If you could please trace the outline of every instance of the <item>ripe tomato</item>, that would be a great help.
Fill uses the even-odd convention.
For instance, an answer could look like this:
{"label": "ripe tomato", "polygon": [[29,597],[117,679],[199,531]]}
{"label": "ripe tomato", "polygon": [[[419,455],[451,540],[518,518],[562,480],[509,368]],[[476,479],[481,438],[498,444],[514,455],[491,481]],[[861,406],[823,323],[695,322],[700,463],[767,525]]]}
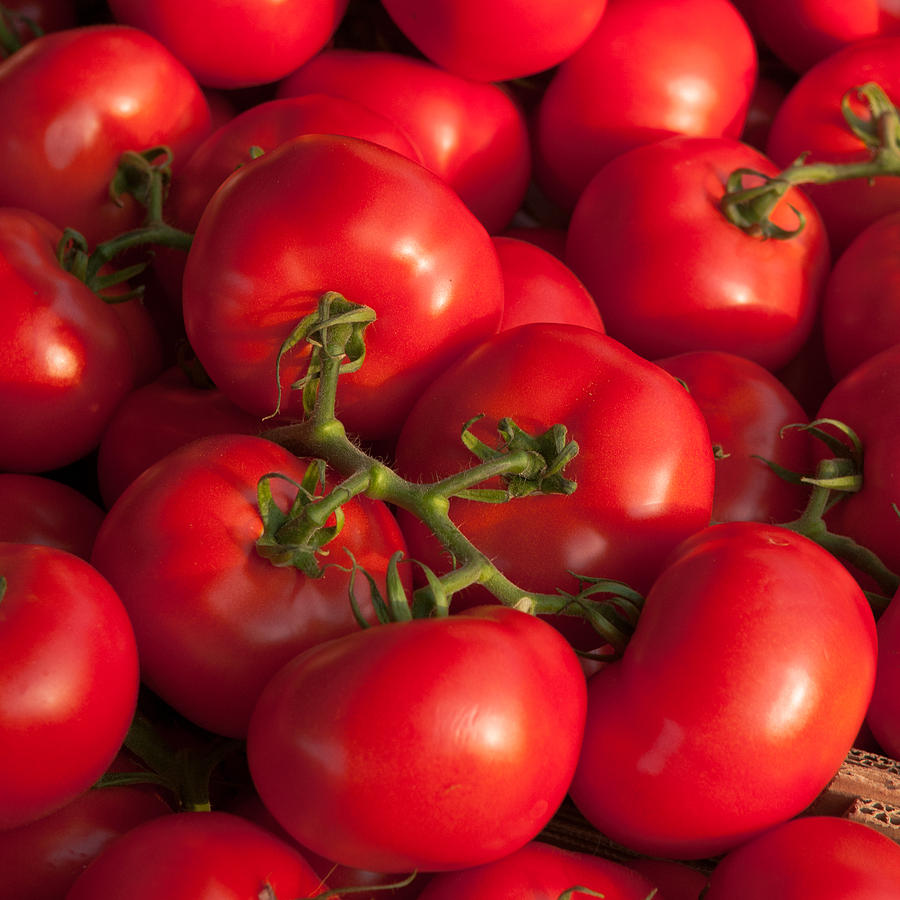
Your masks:
{"label": "ripe tomato", "polygon": [[500,329],[504,330],[531,322],[560,322],[604,331],[602,317],[591,295],[573,272],[557,257],[533,243],[512,237],[496,236],[493,241],[502,268],[504,287],[504,309]]}
{"label": "ripe tomato", "polygon": [[101,896],[110,900],[206,900],[228,897],[256,900],[316,897],[327,888],[299,852],[255,824],[224,812],[184,812],[154,819],[136,826],[106,848],[77,879],[66,896],[66,900],[95,900]]}
{"label": "ripe tomato", "polygon": [[169,369],[154,381],[129,393],[115,410],[104,432],[99,445],[96,464],[99,490],[105,506],[109,508],[133,480],[151,465],[172,451],[196,438],[211,434],[259,434],[263,427],[259,419],[237,407],[214,386],[200,387],[192,384],[186,372],[177,366]]}
{"label": "ripe tomato", "polygon": [[863,824],[833,816],[810,816],[799,818],[776,827],[728,854],[713,871],[705,900],[793,900],[800,897],[814,897],[818,900],[846,900],[851,897],[863,897],[867,900],[894,900],[900,880],[900,847],[888,837]]}
{"label": "ripe tomato", "polygon": [[510,221],[523,202],[531,171],[531,157],[528,131],[523,112],[511,95],[498,85],[471,81],[423,60],[398,53],[337,49],[324,51],[281,82],[276,95],[283,97],[325,92],[354,100],[389,119],[404,132],[421,155],[424,165],[448,183],[492,234],[501,231]]}
{"label": "ripe tomato", "polygon": [[[831,55],[806,72],[792,88],[779,108],[772,123],[766,148],[768,156],[780,167],[786,167],[807,152],[806,163],[845,163],[866,160],[872,154],[845,123],[841,110],[841,101],[845,94],[869,82],[877,82],[895,104],[900,102],[900,34],[857,41]],[[900,178],[884,176],[870,180],[862,178],[828,184],[808,184],[803,188],[822,215],[834,253],[842,253],[856,235],[875,220],[900,209]],[[865,116],[864,106],[854,98],[850,106],[857,116]]]}
{"label": "ripe tomato", "polygon": [[39,475],[8,473],[0,473],[0,495],[3,499],[0,509],[0,541],[53,546],[85,559],[89,558],[96,533],[104,516],[104,511],[83,493],[63,482]]}
{"label": "ripe tomato", "polygon": [[424,55],[443,68],[478,81],[503,81],[519,78],[548,70],[570,56],[589,36],[599,22],[608,0],[578,0],[562,4],[540,0],[529,0],[525,3],[506,0],[434,0],[424,8],[414,0],[384,0],[384,5],[392,19]]}
{"label": "ripe tomato", "polygon": [[[225,434],[200,438],[166,456],[142,473],[115,502],[98,533],[91,560],[117,589],[132,619],[140,651],[143,682],[183,715],[210,731],[242,738],[259,692],[279,667],[305,648],[358,628],[348,596],[349,573],[329,567],[321,578],[309,577],[295,567],[268,561],[255,548],[264,526],[257,503],[257,482],[272,471],[300,483],[307,465],[277,445],[255,436]],[[388,560],[394,552],[406,550],[395,521],[384,504],[361,497],[344,506],[344,529],[328,546],[328,561],[347,568],[351,561],[345,549],[377,580],[383,593]],[[279,477],[269,481],[273,496],[285,512],[297,493],[297,486]],[[369,620],[374,620],[367,585],[357,580],[361,609]]]}
{"label": "ripe tomato", "polygon": [[[531,434],[539,434],[557,423],[567,427],[567,439],[577,441],[580,453],[566,466],[565,475],[578,483],[573,495],[537,494],[507,503],[495,504],[452,498],[449,513],[460,529],[508,578],[527,591],[578,590],[575,574],[623,580],[639,591],[647,589],[674,546],[709,522],[713,492],[714,462],[708,430],[696,403],[674,378],[598,331],[572,326],[533,323],[499,333],[456,362],[425,391],[401,430],[396,449],[397,470],[411,480],[431,479],[459,471],[474,459],[459,439],[461,425],[483,413],[471,429],[485,444],[497,445],[497,420],[506,415]],[[412,558],[422,559],[440,573],[449,566],[432,535],[410,514],[400,513]]]}
{"label": "ripe tomato", "polygon": [[604,666],[589,681],[588,717],[582,754],[569,794],[591,824],[609,837],[643,854],[685,859],[707,857],[726,851],[804,810],[834,776],[860,729],[872,692],[876,659],[875,621],[860,587],[834,557],[804,536],[777,526],[742,522],[713,525],[685,541],[647,595],[638,626],[621,660]]}
{"label": "ripe tomato", "polygon": [[892,0],[855,0],[851,3],[840,0],[744,0],[744,4],[752,8],[752,20],[758,36],[777,57],[797,72],[804,72],[820,61],[852,43],[875,36],[900,33],[900,10]]}
{"label": "ripe tomato", "polygon": [[585,682],[577,657],[559,633],[540,619],[505,606],[491,606],[457,615],[392,623],[356,632],[315,647],[292,660],[267,685],[252,716],[247,745],[251,776],[265,805],[293,838],[324,857],[353,867],[382,871],[437,871],[469,867],[504,856],[533,839],[554,813],[565,795],[578,752],[583,724]]}
{"label": "ripe tomato", "polygon": [[[276,410],[278,350],[298,322],[316,309],[321,294],[332,290],[374,309],[378,319],[366,332],[367,356],[363,368],[342,378],[337,401],[338,414],[349,431],[367,440],[393,436],[421,389],[455,357],[498,328],[504,294],[499,263],[489,235],[447,184],[411,160],[367,141],[331,135],[307,135],[292,139],[230,177],[210,202],[198,226],[185,270],[183,303],[186,333],[199,359],[217,386],[236,404],[261,417]],[[299,398],[288,386],[305,372],[309,349],[304,344],[285,355],[281,367],[285,416],[299,412]]]}
{"label": "ripe tomato", "polygon": [[277,81],[304,63],[321,50],[333,35],[347,8],[347,0],[232,0],[225,4],[211,0],[193,3],[186,7],[175,0],[156,0],[152,4],[139,0],[110,0],[109,7],[117,21],[143,30],[157,39],[190,70],[202,85],[223,88],[240,88]]}
{"label": "ripe tomato", "polygon": [[[196,148],[173,183],[167,200],[166,221],[193,234],[208,202],[217,189],[236,168],[252,164],[251,148],[271,151],[287,140],[302,134],[325,133],[353,136],[386,146],[418,162],[418,153],[399,129],[384,117],[351,100],[322,94],[263,101],[238,114],[214,132]],[[155,256],[154,263],[166,289],[180,304],[185,255],[182,251],[162,249]]]}
{"label": "ripe tomato", "polygon": [[104,24],[67,29],[38,38],[0,64],[0,119],[17,123],[0,146],[0,205],[21,207],[38,212],[60,228],[75,227],[91,245],[135,226],[143,214],[130,196],[123,199],[121,207],[109,199],[109,185],[124,150],[140,151],[162,144],[170,146],[177,166],[207,134],[211,123],[208,105],[194,78],[160,43],[146,33],[126,26]]}
{"label": "ripe tomato", "polygon": [[900,416],[896,413],[900,406],[900,344],[896,344],[872,357],[845,376],[825,397],[816,418],[836,419],[850,426],[860,439],[863,448],[862,487],[858,492],[847,494],[828,512],[826,520],[831,531],[849,536],[878,555],[884,564],[895,573],[900,573],[900,519],[895,507],[900,501]]}
{"label": "ripe tomato", "polygon": [[[57,811],[20,827],[3,831],[0,843],[0,872],[4,873],[0,886],[0,900],[60,900],[89,863],[115,838],[141,823],[172,812],[171,806],[148,784],[112,786],[88,790]],[[111,771],[135,771],[138,767],[121,753],[112,766]]]}
{"label": "ripe tomato", "polygon": [[124,326],[114,309],[99,299],[85,284],[59,266],[55,250],[62,233],[39,215],[23,210],[0,208],[0,283],[4,300],[0,308],[0,469],[21,472],[43,472],[72,463],[95,448],[112,412],[134,383],[135,361]]}
{"label": "ripe tomato", "polygon": [[877,220],[862,231],[836,260],[827,281],[823,297],[821,316],[824,345],[829,367],[835,380],[839,380],[866,359],[900,341],[900,260],[894,250],[900,237],[900,210]]}
{"label": "ripe tomato", "polygon": [[434,876],[419,896],[423,900],[512,900],[525,897],[531,900],[558,900],[563,893],[577,886],[592,891],[573,891],[572,900],[599,896],[607,900],[646,900],[654,894],[654,882],[621,864],[585,853],[568,850],[537,841],[532,841],[505,857],[460,871],[440,873]]}
{"label": "ripe tomato", "polygon": [[657,360],[656,364],[684,382],[705,418],[716,451],[715,491],[712,515],[713,522],[736,521],[787,522],[797,517],[805,506],[810,488],[791,483],[776,475],[759,457],[804,475],[813,471],[813,454],[810,436],[801,431],[781,432],[786,426],[806,423],[808,418],[797,400],[771,372],[743,357],[715,351],[695,351]]}
{"label": "ripe tomato", "polygon": [[741,133],[757,72],[756,48],[746,24],[728,0],[681,0],[677,5],[665,0],[611,0],[599,23],[586,42],[560,66],[539,102],[534,122],[535,178],[545,193],[560,205],[570,210],[592,176],[609,160],[629,149],[674,134],[737,138]]}
{"label": "ripe tomato", "polygon": [[897,601],[899,590],[878,620],[877,626],[879,650],[875,686],[866,721],[871,733],[885,753],[895,758],[900,757],[900,605]]}
{"label": "ripe tomato", "polygon": [[133,630],[120,600],[107,581],[84,560],[54,547],[0,542],[0,578],[6,579],[0,607],[0,784],[0,829],[18,827],[57,810],[89,788],[106,770],[120,748],[135,711],[138,686],[138,662]]}
{"label": "ripe tomato", "polygon": [[772,370],[790,361],[800,349],[811,331],[830,262],[824,230],[815,209],[798,190],[789,191],[771,216],[774,223],[789,230],[797,226],[797,215],[785,204],[791,204],[805,217],[805,228],[789,240],[768,240],[744,232],[727,219],[718,206],[730,173],[744,167],[774,176],[779,170],[760,153],[734,139],[676,136],[626,152],[602,168],[583,192],[571,217],[565,259],[597,301],[608,333],[650,360],[693,350],[718,350],[744,356]]}

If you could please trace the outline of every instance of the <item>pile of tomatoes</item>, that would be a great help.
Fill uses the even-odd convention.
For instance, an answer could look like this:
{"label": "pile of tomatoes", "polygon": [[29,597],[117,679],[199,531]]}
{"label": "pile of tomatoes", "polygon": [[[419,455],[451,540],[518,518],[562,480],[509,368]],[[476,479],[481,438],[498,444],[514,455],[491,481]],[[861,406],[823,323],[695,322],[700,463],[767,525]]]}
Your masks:
{"label": "pile of tomatoes", "polygon": [[[854,746],[900,758],[900,112],[900,15],[886,4],[787,0],[380,0],[7,0],[0,8],[0,640],[0,900],[291,898],[321,896],[658,900],[897,897],[900,847],[882,832],[844,818],[804,815]],[[565,801],[622,851],[624,863],[551,845],[540,836]]]}

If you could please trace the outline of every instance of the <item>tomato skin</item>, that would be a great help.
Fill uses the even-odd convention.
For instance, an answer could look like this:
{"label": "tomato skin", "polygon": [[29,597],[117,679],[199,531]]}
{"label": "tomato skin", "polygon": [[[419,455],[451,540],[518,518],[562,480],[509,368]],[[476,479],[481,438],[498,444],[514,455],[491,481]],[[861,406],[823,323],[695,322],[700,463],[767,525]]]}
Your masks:
{"label": "tomato skin", "polygon": [[175,0],[162,0],[149,4],[136,0],[111,0],[109,7],[117,21],[140,29],[152,35],[179,58],[203,86],[223,88],[240,88],[275,82],[305,62],[322,49],[334,33],[347,8],[347,0],[235,0],[225,5],[207,0],[186,7]]}
{"label": "tomato skin", "polygon": [[215,387],[201,388],[193,385],[185,372],[178,366],[169,369],[152,382],[129,393],[115,410],[101,438],[97,456],[97,474],[100,493],[106,509],[110,508],[130,483],[148,467],[172,451],[194,439],[211,434],[259,434],[264,427],[258,418],[238,408]]}
{"label": "tomato skin", "polygon": [[[401,430],[396,449],[396,470],[413,481],[456,473],[474,460],[457,436],[463,424],[480,413],[486,417],[472,426],[473,433],[490,446],[497,444],[496,422],[505,415],[534,435],[559,423],[567,427],[567,439],[578,442],[579,451],[564,472],[579,485],[572,495],[534,495],[502,505],[451,499],[450,516],[463,532],[510,579],[525,590],[552,593],[559,588],[577,592],[578,583],[571,573],[622,580],[645,591],[671,551],[685,538],[708,523],[712,505],[714,464],[708,430],[697,406],[676,380],[601,332],[573,326],[534,323],[499,333],[456,362],[424,392]],[[412,516],[398,514],[413,556],[442,571],[449,565],[434,539]]]}
{"label": "tomato skin", "polygon": [[[816,210],[798,191],[784,197],[807,218],[802,232],[790,240],[767,240],[747,234],[727,220],[718,207],[730,172],[746,167],[774,176],[778,169],[760,153],[734,139],[677,136],[626,152],[599,170],[580,197],[569,226],[565,259],[595,298],[609,334],[650,360],[693,350],[719,350],[746,357],[772,370],[794,358],[811,331],[830,264],[827,241]],[[797,224],[796,215],[782,204],[771,217],[776,224],[791,229]],[[627,210],[627,215],[609,215],[609,210]]]}
{"label": "tomato skin", "polygon": [[501,86],[467,80],[428,62],[397,53],[332,48],[321,53],[287,77],[278,85],[277,96],[284,97],[323,92],[351,99],[388,118],[402,130],[421,155],[424,165],[448,183],[492,234],[503,230],[523,203],[531,172],[531,151],[528,129],[522,109]]}
{"label": "tomato skin", "polygon": [[789,821],[769,831],[728,854],[713,871],[705,900],[792,900],[799,897],[815,897],[819,900],[844,900],[851,897],[864,897],[868,900],[892,900],[897,894],[897,886],[900,881],[900,848],[888,837],[865,825],[835,816],[808,816]]}
{"label": "tomato skin", "polygon": [[900,592],[898,590],[878,620],[877,624],[879,651],[874,691],[867,715],[866,723],[871,733],[884,753],[895,758],[900,756],[900,603],[896,602]]}
{"label": "tomato skin", "polygon": [[803,0],[747,0],[751,6],[755,29],[761,39],[776,56],[796,72],[803,73],[819,62],[850,44],[872,37],[900,33],[900,10],[889,0],[856,0],[851,4],[838,0],[818,0],[814,3]]}
{"label": "tomato skin", "polygon": [[[243,738],[255,701],[268,679],[293,656],[312,645],[358,628],[348,596],[349,574],[333,567],[320,579],[307,577],[299,569],[274,565],[257,553],[255,542],[264,530],[257,504],[257,481],[274,471],[300,482],[307,464],[275,444],[256,436],[219,434],[198,439],[174,451],[143,472],[110,508],[95,542],[92,562],[116,587],[135,625],[144,682],[185,717],[211,731]],[[345,547],[384,589],[384,574],[392,552],[406,549],[397,525],[385,505],[363,497],[346,504],[344,530],[329,546],[328,562],[349,566]],[[296,494],[296,487],[277,477],[269,482],[274,496],[284,510]],[[368,620],[374,621],[367,589],[357,582],[360,605]]]}
{"label": "tomato skin", "polygon": [[[789,91],[772,122],[766,147],[767,155],[781,168],[789,166],[802,153],[808,153],[806,163],[849,163],[869,159],[870,152],[848,127],[841,112],[841,99],[847,92],[868,82],[876,82],[894,103],[900,102],[900,35],[862,39],[824,59],[806,72]],[[809,184],[803,188],[820,213],[826,227],[833,252],[839,255],[861,231],[874,221],[900,209],[900,181],[891,175],[872,179],[855,179],[829,184]],[[857,115],[866,115],[861,104],[855,100],[851,107]]]}
{"label": "tomato skin", "polygon": [[595,329],[602,332],[604,328],[601,315],[591,295],[577,277],[560,259],[533,243],[512,237],[494,236],[493,241],[503,273],[504,289],[504,309],[500,330],[531,322],[561,322]]}
{"label": "tomato skin", "polygon": [[680,859],[703,858],[724,852],[805,809],[833,777],[857,735],[872,693],[876,659],[875,622],[862,591],[837,559],[805,537],[774,525],[726,522],[700,531],[681,546],[649,592],[638,625],[621,661],[606,665],[588,683],[588,716],[582,755],[569,793],[591,823],[607,836],[643,854]]}
{"label": "tomato skin", "polygon": [[[20,827],[3,831],[0,843],[0,869],[3,873],[0,900],[59,900],[90,862],[114,839],[144,821],[172,813],[171,807],[148,783],[89,789],[57,811]],[[119,754],[112,768],[116,771],[134,771],[139,767]]]}
{"label": "tomato skin", "polygon": [[583,724],[585,683],[577,657],[559,633],[539,619],[508,607],[492,606],[447,617],[388,624],[350,634],[314,648],[290,661],[266,686],[251,720],[247,746],[251,776],[266,807],[294,838],[318,854],[350,866],[378,871],[436,871],[463,868],[501,857],[535,837],[563,800],[578,753]]}
{"label": "tomato skin", "polygon": [[[900,502],[897,485],[900,480],[900,420],[896,412],[900,407],[900,344],[896,344],[862,363],[837,383],[823,400],[816,417],[836,419],[849,425],[861,441],[863,449],[862,486],[859,491],[845,495],[826,515],[826,521],[831,532],[849,536],[875,553],[890,570],[900,573],[900,543],[898,539],[898,517],[893,504]],[[822,427],[831,432],[831,425]]]}
{"label": "tomato skin", "polygon": [[101,776],[118,752],[135,711],[138,685],[138,662],[133,630],[120,600],[108,582],[84,560],[54,547],[0,542],[0,574],[8,580],[0,611],[0,763],[4,775],[0,788],[0,829],[18,827],[55,811],[89,788]]}
{"label": "tomato skin", "polygon": [[3,437],[0,447],[0,469],[30,473],[43,472],[72,463],[93,449],[115,407],[133,386],[135,361],[126,332],[116,313],[75,277],[58,265],[55,246],[62,233],[43,218],[26,210],[0,209],[0,282],[5,300],[0,308],[0,331],[3,350],[0,374],[0,415]]}
{"label": "tomato skin", "polygon": [[[563,849],[538,841],[532,841],[505,857],[461,871],[440,873],[432,877],[420,896],[420,900],[457,900],[462,897],[472,900],[516,900],[527,897],[531,900],[557,900],[563,892],[577,886],[589,888],[607,900],[645,900],[652,894],[654,885],[650,880],[621,864],[584,853]],[[576,891],[572,900],[596,896]]]}
{"label": "tomato skin", "polygon": [[443,68],[476,81],[505,81],[532,75],[552,68],[569,56],[587,39],[600,20],[608,0],[579,0],[563,4],[538,0],[515,2],[508,0],[432,0],[426,11],[414,0],[384,0],[384,5],[392,19],[424,55]]}
{"label": "tomato skin", "polygon": [[0,509],[0,541],[53,546],[85,559],[89,558],[95,536],[105,515],[104,510],[87,496],[69,485],[44,476],[14,473],[0,473],[0,495],[3,499]]}
{"label": "tomato skin", "polygon": [[137,225],[143,215],[134,201],[126,197],[121,207],[110,201],[108,187],[124,150],[140,151],[165,143],[173,152],[176,167],[208,133],[210,122],[209,108],[196,81],[172,55],[150,35],[126,26],[105,24],[78,27],[48,34],[29,43],[0,65],[0,116],[17,124],[0,146],[0,205],[30,208],[61,228],[73,227],[83,234],[90,246]]}
{"label": "tomato skin", "polygon": [[781,433],[786,426],[807,424],[808,417],[788,389],[770,372],[758,364],[739,356],[715,351],[696,351],[656,360],[656,364],[685,383],[707,422],[712,442],[723,454],[716,461],[716,477],[712,521],[740,521],[787,522],[797,517],[805,506],[810,488],[787,482],[768,468],[762,460],[768,460],[800,474],[812,474],[813,456],[811,440],[806,433],[797,430]]}
{"label": "tomato skin", "polygon": [[[378,319],[366,332],[367,357],[361,370],[342,377],[337,399],[338,415],[348,430],[366,440],[393,437],[421,389],[456,356],[496,330],[502,314],[503,290],[499,262],[487,232],[446,184],[413,161],[367,141],[331,135],[305,135],[287,142],[229,178],[206,207],[186,262],[183,299],[186,333],[199,359],[221,391],[242,408],[263,417],[276,411],[276,360],[279,347],[302,317],[314,311],[323,292],[338,291],[350,300],[371,306]],[[299,394],[288,386],[305,373],[309,347],[303,346],[286,355],[281,363],[282,413],[295,416],[299,411]]]}
{"label": "tomato skin", "polygon": [[629,149],[675,134],[737,138],[742,129],[758,69],[755,45],[745,22],[730,3],[719,0],[682,0],[677,5],[664,0],[612,0],[589,39],[559,67],[538,105],[533,126],[536,182],[551,199],[570,210],[593,175],[608,161]]}
{"label": "tomato skin", "polygon": [[299,852],[253,823],[225,812],[184,812],[151,820],[132,829],[109,846],[76,880],[66,896],[66,900],[92,900],[100,896],[115,900],[157,900],[162,896],[174,900],[219,900],[226,897],[253,900],[266,895],[267,885],[273,896],[281,898],[313,897],[323,892],[325,886]]}
{"label": "tomato skin", "polygon": [[900,262],[893,251],[900,236],[900,210],[874,222],[862,231],[836,260],[828,278],[823,297],[821,315],[824,345],[829,368],[835,380],[839,380],[868,358],[900,341]]}
{"label": "tomato skin", "polygon": [[[323,94],[270,100],[251,106],[215,131],[196,148],[173,183],[167,200],[166,219],[175,226],[193,233],[208,202],[219,186],[239,167],[252,164],[250,149],[255,146],[267,153],[289,139],[302,134],[322,133],[347,135],[378,143],[419,162],[419,155],[401,131],[386,118],[351,100]],[[162,278],[165,289],[180,305],[185,256],[184,251],[161,249],[154,258],[154,268]]]}

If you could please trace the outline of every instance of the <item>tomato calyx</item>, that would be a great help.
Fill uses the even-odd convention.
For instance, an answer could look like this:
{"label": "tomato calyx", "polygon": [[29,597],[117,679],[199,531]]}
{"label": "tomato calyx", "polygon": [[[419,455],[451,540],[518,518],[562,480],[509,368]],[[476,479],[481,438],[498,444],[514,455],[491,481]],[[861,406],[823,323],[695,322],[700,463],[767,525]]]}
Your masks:
{"label": "tomato calyx", "polygon": [[[870,154],[868,159],[857,162],[838,164],[824,162],[806,163],[807,153],[803,154],[775,177],[747,168],[740,168],[731,173],[726,182],[726,190],[719,206],[728,221],[748,234],[766,239],[788,240],[800,233],[805,225],[805,218],[795,207],[790,206],[798,220],[795,228],[786,229],[772,222],[770,216],[790,188],[805,184],[825,184],[861,178],[870,179],[880,176],[900,176],[900,115],[881,87],[873,82],[849,90],[843,97],[841,103],[845,121],[850,129],[862,142]],[[852,108],[852,99],[857,96],[868,110],[868,116],[858,116]],[[762,184],[745,189],[743,180],[748,177],[762,180]]]}
{"label": "tomato calyx", "polygon": [[[798,424],[787,427],[806,431],[824,443],[835,456],[820,459],[814,474],[809,475],[793,472],[760,457],[774,472],[784,479],[812,487],[806,506],[798,518],[782,525],[811,539],[841,560],[850,564],[873,579],[883,593],[864,591],[875,615],[880,615],[900,587],[900,576],[889,569],[875,553],[846,535],[835,534],[829,531],[824,519],[826,513],[850,494],[858,492],[863,486],[863,446],[857,434],[846,423],[830,418],[819,418],[807,424]],[[823,426],[834,428],[840,436],[825,430]]]}
{"label": "tomato calyx", "polygon": [[[341,532],[345,520],[340,506],[350,498],[340,488],[324,496],[315,493],[324,486],[324,465],[321,460],[313,460],[307,468],[300,484],[282,473],[268,473],[259,479],[257,486],[257,501],[264,528],[263,533],[256,541],[257,552],[275,566],[292,566],[302,571],[309,577],[320,577],[324,570],[319,564],[318,555],[328,552],[322,548]],[[288,512],[283,512],[273,498],[270,482],[275,477],[289,482],[298,489],[295,498]],[[333,518],[333,525],[326,524]]]}

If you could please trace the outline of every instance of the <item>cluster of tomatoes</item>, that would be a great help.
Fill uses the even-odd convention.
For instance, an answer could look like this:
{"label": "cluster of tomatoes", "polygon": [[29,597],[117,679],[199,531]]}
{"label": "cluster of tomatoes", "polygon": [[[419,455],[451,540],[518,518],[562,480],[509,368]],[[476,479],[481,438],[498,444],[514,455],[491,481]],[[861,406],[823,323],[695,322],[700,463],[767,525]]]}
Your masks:
{"label": "cluster of tomatoes", "polygon": [[[900,19],[887,3],[783,0],[270,0],[6,0],[0,10],[0,639],[0,900],[287,898],[356,896],[647,900],[896,897],[900,888],[900,846],[874,828],[838,817],[804,815],[855,745],[900,758],[900,195]],[[541,842],[542,832],[566,800],[632,860],[627,864]]]}

